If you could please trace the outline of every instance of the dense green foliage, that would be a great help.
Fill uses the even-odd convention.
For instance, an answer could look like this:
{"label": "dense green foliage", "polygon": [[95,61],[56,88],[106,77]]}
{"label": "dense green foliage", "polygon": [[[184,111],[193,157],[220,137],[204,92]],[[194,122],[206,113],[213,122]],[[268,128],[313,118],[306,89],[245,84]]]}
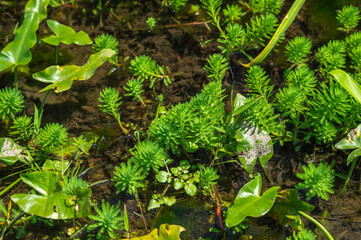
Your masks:
{"label": "dense green foliage", "polygon": [[114,51],[115,51],[115,55],[111,57],[108,61],[111,63],[115,65],[117,65],[118,52],[118,48],[117,47],[119,43],[115,37],[111,35],[107,34],[103,34],[99,36],[98,36],[94,39],[94,43],[93,43],[92,47],[95,53],[99,52],[104,49],[110,49]]}
{"label": "dense green foliage", "polygon": [[64,145],[68,138],[68,134],[66,128],[63,127],[63,125],[56,123],[47,123],[43,129],[42,128],[37,138],[38,144],[42,147],[48,151],[51,151],[55,149],[59,148],[63,145]]}
{"label": "dense green foliage", "polygon": [[131,163],[129,160],[126,165],[124,162],[120,163],[120,167],[116,166],[115,167],[114,175],[115,175],[112,179],[115,183],[115,185],[117,189],[117,193],[118,193],[125,190],[126,189],[129,194],[137,195],[138,191],[136,190],[145,186],[144,179],[145,179],[147,175],[143,168],[136,164],[137,163]]}
{"label": "dense green foliage", "polygon": [[7,115],[13,119],[15,118],[15,114],[21,112],[24,108],[23,104],[24,102],[24,98],[20,91],[16,89],[7,87],[3,89],[0,89],[0,118],[4,120]]}
{"label": "dense green foliage", "polygon": [[328,195],[330,193],[335,193],[332,189],[334,182],[335,172],[332,168],[334,164],[329,165],[326,163],[322,162],[316,167],[311,161],[306,168],[306,166],[301,167],[305,173],[297,173],[296,176],[304,181],[297,184],[295,188],[299,190],[308,189],[306,195],[306,199],[309,200],[314,196],[318,196],[326,200],[330,199]]}

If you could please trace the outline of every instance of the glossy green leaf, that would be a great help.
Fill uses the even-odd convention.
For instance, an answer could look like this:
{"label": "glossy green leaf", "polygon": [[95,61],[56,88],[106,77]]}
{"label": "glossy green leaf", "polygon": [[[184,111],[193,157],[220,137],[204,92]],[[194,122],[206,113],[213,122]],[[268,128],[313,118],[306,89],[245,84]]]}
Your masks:
{"label": "glossy green leaf", "polygon": [[157,182],[158,181],[162,183],[165,183],[167,180],[169,175],[168,172],[164,171],[159,171],[156,175]]}
{"label": "glossy green leaf", "polygon": [[85,32],[81,31],[77,32],[77,33],[70,27],[59,23],[59,22],[52,20],[47,20],[47,23],[49,27],[53,32],[56,35],[52,35],[46,38],[42,39],[45,42],[51,45],[57,46],[61,43],[67,44],[69,45],[74,43],[78,45],[88,45],[92,43],[91,39],[89,37]]}
{"label": "glossy green leaf", "polygon": [[[139,237],[133,237],[130,239],[135,240],[180,240],[179,234],[186,229],[181,226],[177,225],[162,224],[159,229],[155,229],[150,233],[147,235]],[[127,239],[121,239],[124,240],[129,240]]]}
{"label": "glossy green leaf", "polygon": [[187,183],[184,187],[185,192],[189,195],[192,196],[194,196],[196,194],[197,188],[194,184],[190,183]]}
{"label": "glossy green leaf", "polygon": [[349,75],[344,71],[339,69],[336,69],[329,72],[340,84],[340,85],[348,91],[350,95],[354,97],[360,104],[361,102],[361,88],[359,84]]}
{"label": "glossy green leaf", "polygon": [[7,165],[11,165],[18,161],[18,160],[25,161],[26,161],[26,156],[21,153],[24,149],[24,148],[14,142],[14,140],[10,138],[2,137],[4,138],[0,138],[0,161],[4,162]]}
{"label": "glossy green leaf", "polygon": [[89,79],[93,75],[97,68],[103,64],[106,60],[114,55],[115,51],[108,49],[104,49],[99,52],[91,55],[86,63],[82,66],[71,65],[61,66],[56,65],[49,67],[42,71],[37,73],[33,74],[33,78],[39,81],[47,83],[53,83],[41,90],[42,91],[52,89],[56,92],[62,92],[67,90],[71,88],[73,80],[85,80]]}
{"label": "glossy green leaf", "polygon": [[14,40],[7,45],[0,53],[0,72],[11,67],[15,67],[19,65],[26,65],[31,61],[32,57],[30,50],[36,43],[37,40],[36,33],[40,23],[43,20],[47,17],[47,12],[46,8],[49,3],[49,0],[29,0],[25,7],[24,19],[20,27],[15,31],[15,35]]}
{"label": "glossy green leaf", "polygon": [[160,202],[154,199],[151,199],[148,205],[148,206],[147,210],[150,211],[152,209],[159,208],[161,206]]}
{"label": "glossy green leaf", "polygon": [[299,216],[298,211],[309,212],[313,210],[315,207],[299,199],[298,191],[294,189],[287,189],[279,192],[274,205],[268,214],[274,219],[279,221],[281,225],[285,226],[290,223],[294,228],[299,228]]}
{"label": "glossy green leaf", "polygon": [[272,207],[274,203],[276,198],[277,192],[280,187],[276,186],[269,189],[261,196],[262,180],[259,174],[256,178],[244,185],[238,193],[234,202],[232,206],[228,208],[225,222],[228,227],[231,227],[237,225],[243,221],[247,217],[258,217],[262,216],[268,212]]}
{"label": "glossy green leaf", "polygon": [[176,203],[176,199],[175,196],[164,196],[163,199],[164,199],[164,203],[168,206],[171,206]]}
{"label": "glossy green leaf", "polygon": [[88,187],[77,191],[76,189],[76,196],[72,195],[67,195],[62,192],[62,187],[64,183],[60,173],[52,171],[43,171],[41,172],[36,172],[21,174],[21,179],[28,185],[40,193],[40,195],[30,194],[15,194],[11,196],[12,201],[18,204],[21,209],[29,214],[34,214],[44,218],[59,219],[64,219],[87,216],[90,212],[90,201],[91,191]]}

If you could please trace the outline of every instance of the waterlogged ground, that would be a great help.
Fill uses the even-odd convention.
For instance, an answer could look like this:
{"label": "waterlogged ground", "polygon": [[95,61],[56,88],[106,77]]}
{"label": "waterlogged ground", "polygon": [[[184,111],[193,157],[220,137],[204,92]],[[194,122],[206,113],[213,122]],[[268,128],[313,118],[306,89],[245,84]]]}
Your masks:
{"label": "waterlogged ground", "polygon": [[[48,18],[73,27],[76,31],[83,30],[93,38],[102,33],[113,34],[118,40],[122,65],[108,75],[112,65],[107,63],[98,69],[93,77],[87,81],[75,82],[70,90],[59,94],[51,93],[48,98],[43,119],[44,123],[59,122],[67,128],[70,136],[78,136],[87,132],[92,132],[102,136],[102,140],[83,161],[84,169],[92,167],[85,177],[89,183],[112,178],[115,166],[130,155],[129,151],[134,145],[132,138],[124,137],[114,119],[103,113],[97,108],[99,93],[104,87],[114,87],[124,96],[121,110],[121,118],[123,122],[136,125],[137,129],[145,131],[154,117],[158,102],[151,90],[145,92],[146,107],[126,96],[123,87],[131,77],[128,72],[129,60],[138,55],[145,54],[156,60],[159,64],[168,66],[174,75],[174,83],[168,87],[156,84],[156,91],[163,94],[165,106],[186,101],[199,92],[208,81],[204,67],[208,55],[218,51],[215,39],[202,48],[201,42],[217,38],[217,31],[210,32],[208,27],[204,23],[204,12],[198,15],[188,14],[188,8],[177,14],[161,10],[159,1],[118,1],[104,1],[108,4],[100,14],[94,15],[91,10],[96,6],[84,0],[75,7],[68,5],[48,9]],[[328,228],[335,239],[361,239],[361,206],[359,186],[360,176],[360,168],[356,167],[347,190],[342,196],[332,195],[329,201],[313,199],[310,203],[316,208],[311,214]],[[216,238],[207,231],[217,225],[213,203],[203,197],[191,201],[184,194],[176,205],[146,212],[145,217],[148,228],[157,227],[162,223],[179,224],[186,228],[183,239]],[[325,148],[318,146],[304,146],[300,152],[295,152],[291,144],[281,147],[275,144],[275,155],[269,162],[268,171],[275,184],[284,189],[294,187],[297,182],[295,173],[301,171],[302,164],[311,159],[336,160],[336,172],[346,174],[348,169],[345,165],[346,154],[334,152],[331,148]],[[346,4],[361,4],[359,0],[348,1],[310,0],[306,4],[286,35],[286,39],[300,35],[304,35],[312,39],[315,49],[328,40],[338,37],[334,18],[335,10]],[[46,86],[32,79],[31,74],[39,71],[53,63],[53,48],[45,45],[39,41],[33,51],[33,60],[29,66],[20,68],[19,79],[19,87],[26,97],[26,114],[33,115],[33,102],[39,106],[44,94],[37,92]],[[135,200],[128,194],[115,195],[115,187],[111,184],[102,184],[93,188],[92,200],[104,199],[112,203],[121,202],[127,204],[132,231],[142,235],[146,232]],[[243,239],[285,239],[290,233],[291,229],[280,226],[268,216],[254,220],[250,220]],[[227,165],[220,170],[219,191],[223,201],[232,201],[239,190],[247,181],[247,174],[238,166]],[[15,7],[7,8],[0,2],[0,50],[12,39],[12,32],[16,23],[21,18],[26,1],[18,1]],[[54,227],[42,222],[27,226],[27,235],[22,239],[52,239],[56,237],[66,240],[68,231],[72,226],[71,222],[57,221]],[[282,85],[282,72],[285,68],[285,59],[282,55],[284,44],[281,44],[262,64],[276,85]],[[70,64],[83,65],[92,51],[90,46],[60,46],[60,64]],[[245,71],[231,61],[233,75],[227,74],[224,86],[228,94],[234,80],[236,92],[244,92],[242,79]],[[0,87],[10,86],[12,82],[12,73],[0,73]],[[147,30],[145,20],[151,16],[156,17],[158,26],[152,31]],[[39,31],[39,37],[45,36],[50,31],[43,21]],[[10,195],[25,189],[23,183],[3,198],[7,202]],[[148,202],[152,193],[141,194],[142,203]],[[12,169],[0,169],[0,177],[6,176]],[[288,0],[280,16],[285,14],[290,5]],[[339,189],[343,181],[337,178],[335,188]],[[265,178],[263,189],[271,187]],[[10,184],[10,180],[1,184],[1,189]],[[308,228],[315,229],[314,225],[307,224]],[[83,233],[80,238],[85,239],[87,234]],[[235,238],[229,232],[229,239]],[[324,239],[321,232],[318,239]]]}

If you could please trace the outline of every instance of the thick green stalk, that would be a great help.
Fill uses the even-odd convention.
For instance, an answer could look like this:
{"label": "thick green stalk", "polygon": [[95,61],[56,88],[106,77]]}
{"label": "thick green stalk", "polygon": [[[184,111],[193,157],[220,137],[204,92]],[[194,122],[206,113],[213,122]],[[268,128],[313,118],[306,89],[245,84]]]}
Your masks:
{"label": "thick green stalk", "polygon": [[260,54],[250,62],[246,64],[241,63],[243,66],[248,68],[253,65],[259,63],[267,57],[278,41],[280,37],[281,37],[291,24],[306,1],[307,0],[296,0],[287,14],[284,18],[282,22],[279,26],[277,30],[270,41]]}
{"label": "thick green stalk", "polygon": [[14,69],[14,79],[15,87],[18,91],[18,78],[17,65]]}
{"label": "thick green stalk", "polygon": [[298,213],[306,218],[312,222],[318,227],[322,230],[329,240],[334,240],[334,239],[324,226],[321,224],[316,220],[307,214],[301,211],[298,211]]}

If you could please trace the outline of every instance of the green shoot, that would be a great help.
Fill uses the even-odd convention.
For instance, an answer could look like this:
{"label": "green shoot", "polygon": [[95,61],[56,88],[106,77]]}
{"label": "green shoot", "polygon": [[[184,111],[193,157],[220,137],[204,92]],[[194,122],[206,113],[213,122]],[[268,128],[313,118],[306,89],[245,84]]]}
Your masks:
{"label": "green shoot", "polygon": [[150,88],[153,88],[154,83],[158,80],[164,79],[163,80],[163,82],[165,86],[171,85],[172,81],[170,75],[166,73],[165,68],[164,66],[161,66],[157,64],[155,60],[154,60],[150,57],[145,55],[141,55],[134,58],[136,59],[131,60],[130,73],[136,76],[142,80],[142,82],[145,80],[150,80]]}
{"label": "green shoot", "polygon": [[220,54],[216,54],[218,53],[211,55],[207,61],[209,65],[208,67],[207,64],[204,68],[208,73],[208,77],[212,79],[213,81],[217,81],[221,82],[222,81],[227,70],[229,69],[228,62],[227,58]]}
{"label": "green shoot", "polygon": [[37,136],[38,144],[39,145],[47,151],[51,151],[59,148],[63,145],[65,144],[68,139],[68,134],[66,128],[63,127],[63,125],[56,123],[48,123],[42,130],[41,128],[39,135]]}
{"label": "green shoot", "polygon": [[5,87],[7,88],[1,89],[0,90],[0,119],[5,119],[7,115],[8,116],[12,119],[16,118],[15,117],[15,114],[21,112],[24,108],[23,104],[24,102],[24,98],[20,90],[13,88]]}
{"label": "green shoot", "polygon": [[306,168],[306,166],[301,167],[305,173],[297,173],[296,176],[305,182],[303,182],[298,184],[294,187],[298,190],[308,189],[306,196],[307,201],[316,195],[320,197],[325,200],[329,199],[328,193],[335,193],[332,189],[334,182],[335,172],[332,168],[332,164],[327,166],[327,163],[322,162],[316,167],[311,161]]}
{"label": "green shoot", "polygon": [[118,91],[116,89],[112,88],[104,88],[100,93],[100,97],[97,99],[102,103],[104,103],[98,105],[103,112],[108,114],[114,117],[125,135],[129,134],[128,130],[124,128],[120,120],[119,108],[122,103],[121,98]]}
{"label": "green shoot", "polygon": [[156,21],[154,17],[149,17],[146,21],[147,25],[150,30],[153,30],[154,26],[155,28],[156,22]]}
{"label": "green shoot", "polygon": [[99,209],[96,205],[94,208],[96,211],[97,215],[89,215],[89,218],[94,219],[92,220],[96,221],[88,226],[88,231],[92,231],[98,228],[100,228],[96,236],[96,239],[102,239],[104,233],[107,232],[108,236],[113,239],[115,239],[119,238],[117,234],[116,235],[115,230],[122,230],[124,229],[123,224],[124,219],[122,215],[120,214],[120,210],[119,205],[111,205],[103,200],[102,203],[102,209]]}
{"label": "green shoot", "polygon": [[308,38],[301,36],[303,37],[298,36],[289,41],[286,47],[285,55],[287,56],[289,61],[290,61],[297,66],[298,66],[308,61],[307,56],[307,54],[311,53],[312,43]]}
{"label": "green shoot", "polygon": [[342,31],[349,32],[351,29],[356,28],[361,18],[361,16],[359,8],[352,5],[348,5],[350,6],[345,6],[337,13],[337,17],[336,18],[340,24],[342,26],[339,28],[338,29]]}
{"label": "green shoot", "polygon": [[129,93],[124,94],[127,96],[132,96],[134,101],[135,100],[136,100],[140,102],[145,106],[142,95],[143,89],[143,85],[142,81],[138,78],[135,78],[128,80],[127,85],[128,86],[123,88],[131,93]]}
{"label": "green shoot", "polygon": [[242,8],[238,5],[234,5],[236,4],[228,5],[227,3],[226,9],[223,9],[223,13],[225,17],[226,21],[226,23],[234,23],[234,21],[236,21],[240,20],[243,15],[245,15],[245,14],[242,10]]}
{"label": "green shoot", "polygon": [[202,4],[202,7],[207,11],[208,15],[212,18],[212,22],[217,28],[220,32],[221,33],[223,33],[223,31],[220,25],[220,20],[219,13],[221,8],[222,0],[200,0]]}
{"label": "green shoot", "polygon": [[115,167],[114,176],[111,180],[115,182],[116,191],[117,195],[118,193],[127,189],[127,193],[134,195],[138,200],[138,188],[142,188],[145,187],[145,179],[147,176],[147,174],[139,164],[128,161],[127,163],[121,162],[120,167],[116,166]]}

